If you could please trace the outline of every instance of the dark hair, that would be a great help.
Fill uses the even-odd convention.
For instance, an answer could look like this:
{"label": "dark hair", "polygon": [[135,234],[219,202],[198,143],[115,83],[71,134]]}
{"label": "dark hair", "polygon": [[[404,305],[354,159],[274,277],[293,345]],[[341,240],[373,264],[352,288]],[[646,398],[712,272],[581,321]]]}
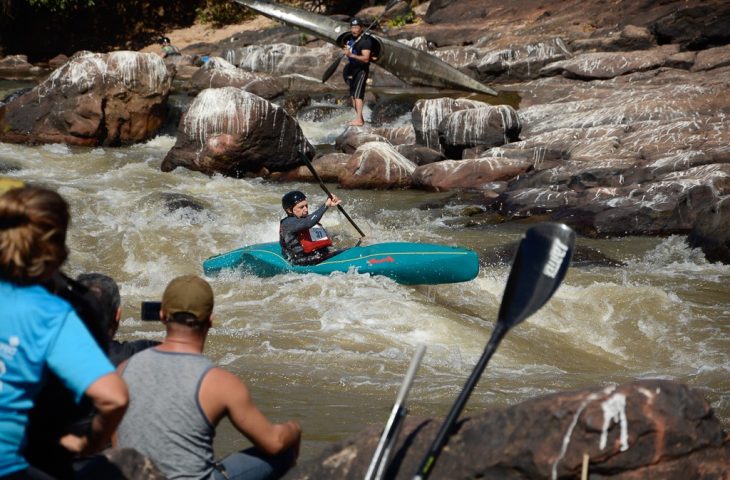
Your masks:
{"label": "dark hair", "polygon": [[194,314],[187,312],[177,312],[167,316],[167,321],[170,322],[180,324],[192,329],[197,330],[201,330],[208,324],[209,318],[206,318],[201,320],[197,318]]}
{"label": "dark hair", "polygon": [[58,193],[44,188],[29,186],[8,191],[0,196],[0,277],[17,284],[31,284],[40,283],[50,278],[60,267],[67,258],[68,252],[65,244],[66,232],[70,219],[68,204]]}
{"label": "dark hair", "polygon": [[98,300],[101,307],[103,318],[103,324],[109,336],[110,341],[114,336],[118,326],[116,319],[116,315],[121,303],[120,292],[117,284],[111,277],[98,273],[85,273],[78,276],[77,281],[87,287],[94,295]]}

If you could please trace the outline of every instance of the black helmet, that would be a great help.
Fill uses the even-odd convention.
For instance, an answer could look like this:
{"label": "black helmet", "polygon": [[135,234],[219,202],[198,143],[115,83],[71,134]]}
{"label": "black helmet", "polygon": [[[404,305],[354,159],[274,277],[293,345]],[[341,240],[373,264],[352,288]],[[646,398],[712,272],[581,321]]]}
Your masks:
{"label": "black helmet", "polygon": [[291,191],[287,193],[282,197],[282,206],[285,211],[289,210],[293,207],[298,203],[306,199],[306,195],[300,191]]}
{"label": "black helmet", "polygon": [[163,44],[170,43],[170,39],[169,38],[165,36],[161,36],[160,38],[159,36],[158,42],[159,44]]}

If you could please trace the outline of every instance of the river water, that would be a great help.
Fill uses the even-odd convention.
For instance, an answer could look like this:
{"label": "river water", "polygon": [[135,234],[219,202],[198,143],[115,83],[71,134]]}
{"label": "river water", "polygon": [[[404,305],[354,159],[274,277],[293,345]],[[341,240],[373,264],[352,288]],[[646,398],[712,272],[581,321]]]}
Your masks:
{"label": "river water", "polygon": [[[247,381],[260,408],[273,420],[297,419],[304,427],[303,459],[313,458],[326,446],[374,424],[384,424],[410,360],[419,343],[429,347],[409,397],[411,415],[444,415],[482,352],[494,325],[510,263],[493,252],[518,239],[528,225],[512,224],[452,227],[467,202],[452,198],[439,208],[450,195],[410,191],[382,192],[338,189],[348,213],[367,234],[367,242],[420,241],[462,245],[479,251],[482,263],[478,278],[463,284],[407,287],[384,278],[347,273],[329,276],[285,275],[262,280],[231,273],[210,280],[216,294],[215,318],[205,353]],[[562,286],[544,308],[508,333],[486,370],[467,407],[466,414],[509,405],[550,392],[650,378],[671,378],[701,389],[726,427],[730,422],[730,266],[708,263],[700,252],[687,249],[682,236],[664,238],[578,239],[578,247],[593,249],[626,265],[620,267],[581,263],[570,270]],[[0,143],[0,172],[55,188],[70,202],[73,218],[69,239],[71,254],[64,271],[73,276],[92,270],[111,275],[120,283],[123,300],[122,339],[163,338],[162,324],[139,320],[140,301],[158,300],[167,282],[180,274],[202,274],[201,262],[207,257],[248,244],[276,240],[282,193],[294,188],[306,190],[315,205],[325,200],[317,185],[268,183],[259,179],[212,178],[182,169],[163,174],[158,167],[175,138],[163,134],[146,143],[124,148],[70,148],[64,145],[23,146]],[[348,117],[335,117],[321,123],[301,122],[306,135],[315,144],[331,143]],[[323,220],[338,245],[353,245],[357,234],[340,213],[329,212]],[[215,448],[221,455],[248,445],[227,422],[219,430]],[[194,198],[203,208],[170,208],[182,194]],[[2,83],[1,94],[18,85]]]}

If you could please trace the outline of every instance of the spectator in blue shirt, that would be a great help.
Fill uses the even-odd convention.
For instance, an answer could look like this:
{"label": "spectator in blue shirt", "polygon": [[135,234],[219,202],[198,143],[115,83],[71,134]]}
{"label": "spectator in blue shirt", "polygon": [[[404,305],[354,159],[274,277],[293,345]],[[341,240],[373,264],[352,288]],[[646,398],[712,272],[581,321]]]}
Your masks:
{"label": "spectator in blue shirt", "polygon": [[49,477],[28,464],[22,454],[29,411],[48,371],[52,371],[79,400],[85,395],[90,399],[99,413],[94,419],[86,435],[68,434],[61,438],[61,444],[72,452],[91,453],[106,445],[125,411],[128,401],[127,387],[67,301],[49,293],[43,285],[56,274],[67,256],[65,241],[69,219],[68,206],[61,196],[47,189],[35,187],[23,187],[10,190],[0,196],[0,309],[3,313],[3,320],[0,324],[0,480],[25,478],[44,479]]}

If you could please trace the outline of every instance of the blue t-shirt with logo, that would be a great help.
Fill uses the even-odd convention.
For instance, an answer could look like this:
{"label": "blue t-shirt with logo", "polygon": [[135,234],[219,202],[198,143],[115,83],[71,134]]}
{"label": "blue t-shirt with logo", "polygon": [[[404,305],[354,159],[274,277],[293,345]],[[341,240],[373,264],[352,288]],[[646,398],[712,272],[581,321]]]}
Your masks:
{"label": "blue t-shirt with logo", "polygon": [[23,447],[28,414],[41,387],[47,367],[76,395],[77,402],[91,384],[101,377],[115,370],[68,302],[47,292],[42,286],[20,286],[0,280],[0,477],[28,467],[20,452]]}
{"label": "blue t-shirt with logo", "polygon": [[[358,39],[354,38],[350,38],[347,42],[348,47],[353,54],[360,56],[364,50],[372,51],[372,41],[369,35],[363,33]],[[351,66],[358,69],[369,69],[369,62],[363,62],[357,59],[349,57],[348,59]]]}

